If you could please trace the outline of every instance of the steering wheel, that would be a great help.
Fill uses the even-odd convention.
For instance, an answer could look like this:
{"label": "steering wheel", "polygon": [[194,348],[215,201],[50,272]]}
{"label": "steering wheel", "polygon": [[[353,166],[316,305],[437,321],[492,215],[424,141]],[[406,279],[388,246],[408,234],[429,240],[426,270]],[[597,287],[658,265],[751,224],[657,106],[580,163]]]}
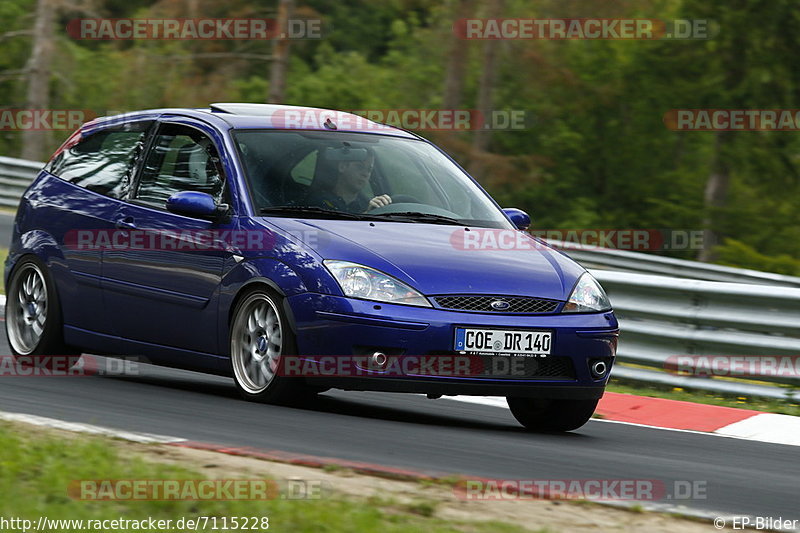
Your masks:
{"label": "steering wheel", "polygon": [[392,203],[423,203],[415,197],[411,195],[401,194],[391,196]]}
{"label": "steering wheel", "polygon": [[402,209],[405,211],[411,211],[415,210],[415,204],[423,204],[418,199],[410,195],[399,194],[397,195],[391,195],[392,204],[372,209],[368,209],[367,213],[374,214],[379,214],[387,212],[395,212],[398,210],[392,206],[400,205],[407,206]]}

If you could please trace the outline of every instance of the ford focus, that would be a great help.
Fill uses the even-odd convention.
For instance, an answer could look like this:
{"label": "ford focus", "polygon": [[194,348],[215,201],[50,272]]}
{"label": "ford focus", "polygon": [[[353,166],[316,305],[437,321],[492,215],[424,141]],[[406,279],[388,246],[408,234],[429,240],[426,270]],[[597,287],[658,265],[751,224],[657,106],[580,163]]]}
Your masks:
{"label": "ford focus", "polygon": [[529,430],[566,431],[580,427],[591,417],[608,381],[617,346],[618,325],[604,290],[582,266],[524,231],[531,219],[519,209],[502,209],[477,182],[439,148],[418,135],[341,112],[310,108],[253,104],[215,104],[206,109],[158,109],[101,118],[85,124],[58,149],[23,196],[16,217],[10,253],[5,265],[7,335],[14,355],[46,362],[56,356],[85,353],[138,358],[149,363],[229,376],[244,399],[269,403],[294,401],[330,389],[420,393],[434,399],[444,395],[505,396],[514,417]]}

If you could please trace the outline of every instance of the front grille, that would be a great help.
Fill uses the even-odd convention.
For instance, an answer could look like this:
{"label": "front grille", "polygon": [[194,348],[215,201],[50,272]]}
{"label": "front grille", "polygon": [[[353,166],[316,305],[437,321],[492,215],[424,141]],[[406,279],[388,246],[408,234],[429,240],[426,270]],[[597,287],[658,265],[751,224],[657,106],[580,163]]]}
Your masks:
{"label": "front grille", "polygon": [[[542,299],[529,297],[509,296],[463,295],[456,295],[452,296],[437,296],[432,299],[440,308],[461,311],[511,314],[538,314],[554,312],[560,306],[560,301]],[[492,307],[492,303],[499,301],[506,302],[509,306],[503,310]]]}

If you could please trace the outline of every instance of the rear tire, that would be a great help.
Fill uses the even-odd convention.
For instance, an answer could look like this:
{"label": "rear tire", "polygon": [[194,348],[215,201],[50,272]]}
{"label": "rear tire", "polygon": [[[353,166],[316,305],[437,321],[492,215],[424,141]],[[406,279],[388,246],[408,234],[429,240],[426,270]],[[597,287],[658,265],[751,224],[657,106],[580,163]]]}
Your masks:
{"label": "rear tire", "polygon": [[[58,294],[55,284],[45,264],[35,256],[26,256],[18,262],[9,280],[5,309],[5,325],[10,348],[14,358],[23,364],[48,368],[55,366],[62,370],[68,370],[80,360],[80,354],[65,344],[63,338],[63,322]],[[53,361],[57,357],[59,362]]]}
{"label": "rear tire", "polygon": [[315,393],[311,389],[305,387],[301,380],[278,375],[281,357],[296,354],[296,340],[291,330],[279,296],[272,291],[260,288],[245,294],[239,301],[232,316],[229,341],[231,369],[237,389],[242,397],[249,401],[276,404],[295,403],[307,399]]}
{"label": "rear tire", "polygon": [[515,397],[507,397],[507,402],[514,417],[529,431],[562,432],[570,431],[581,428],[592,416],[600,399],[581,399],[577,400],[565,399],[542,399]]}

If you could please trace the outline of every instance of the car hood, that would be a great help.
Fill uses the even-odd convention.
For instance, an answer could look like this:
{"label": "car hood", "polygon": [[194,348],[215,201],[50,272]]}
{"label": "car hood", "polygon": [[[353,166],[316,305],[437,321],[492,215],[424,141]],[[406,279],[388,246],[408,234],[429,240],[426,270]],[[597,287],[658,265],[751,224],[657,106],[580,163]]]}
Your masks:
{"label": "car hood", "polygon": [[[518,236],[516,230],[494,230],[450,225],[338,220],[298,219],[270,217],[268,222],[287,232],[323,258],[349,261],[377,269],[408,283],[426,295],[447,294],[479,294],[532,296],[566,301],[572,288],[584,269],[566,256],[525,234]],[[511,249],[499,249],[491,246],[491,236],[486,242],[490,244],[477,249],[465,249],[464,234],[469,231],[485,235],[485,232],[505,233],[505,239],[510,240],[509,232],[514,234],[515,246]]]}

